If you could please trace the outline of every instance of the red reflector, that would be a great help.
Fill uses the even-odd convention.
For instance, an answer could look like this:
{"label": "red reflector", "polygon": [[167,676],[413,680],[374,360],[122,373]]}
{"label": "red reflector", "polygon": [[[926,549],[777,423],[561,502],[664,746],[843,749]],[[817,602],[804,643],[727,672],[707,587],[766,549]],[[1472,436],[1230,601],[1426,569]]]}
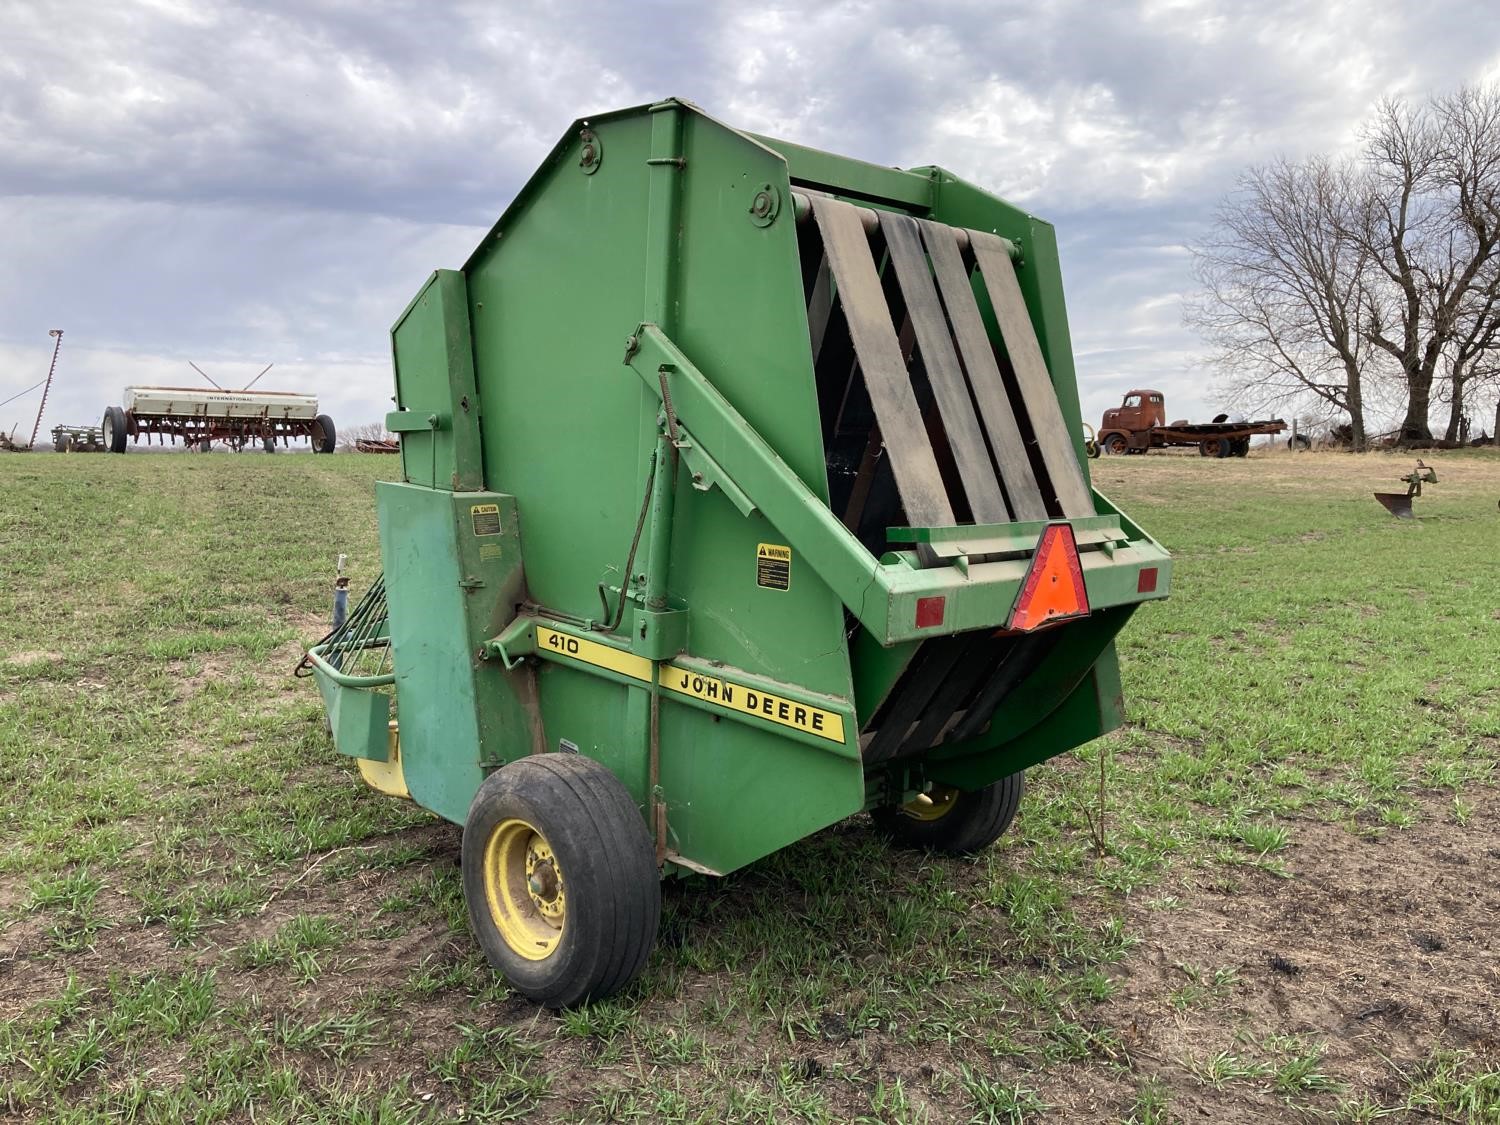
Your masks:
{"label": "red reflector", "polygon": [[1154,568],[1144,568],[1139,572],[1137,589],[1139,594],[1153,592],[1157,589],[1158,570]]}
{"label": "red reflector", "polygon": [[1010,617],[1008,629],[1023,632],[1068,619],[1085,616],[1090,612],[1086,589],[1073,533],[1069,524],[1051,524],[1045,529]]}
{"label": "red reflector", "polygon": [[945,596],[919,598],[916,604],[915,627],[920,629],[939,626],[943,623],[945,608]]}

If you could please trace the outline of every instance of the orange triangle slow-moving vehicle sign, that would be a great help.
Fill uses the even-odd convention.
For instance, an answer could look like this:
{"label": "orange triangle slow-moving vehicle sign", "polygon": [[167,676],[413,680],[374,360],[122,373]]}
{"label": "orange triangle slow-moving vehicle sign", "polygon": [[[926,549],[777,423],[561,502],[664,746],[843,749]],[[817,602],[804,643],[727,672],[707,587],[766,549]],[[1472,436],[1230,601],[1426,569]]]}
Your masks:
{"label": "orange triangle slow-moving vehicle sign", "polygon": [[1087,593],[1073,533],[1069,524],[1059,523],[1046,526],[1012,611],[1007,627],[1010,631],[1027,632],[1069,619],[1086,616],[1090,613]]}

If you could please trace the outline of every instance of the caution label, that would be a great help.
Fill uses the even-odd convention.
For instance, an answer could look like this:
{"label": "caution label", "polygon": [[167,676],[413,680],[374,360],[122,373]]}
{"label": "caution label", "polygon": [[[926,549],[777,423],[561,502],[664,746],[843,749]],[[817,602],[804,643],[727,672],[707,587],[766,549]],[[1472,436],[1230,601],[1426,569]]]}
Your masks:
{"label": "caution label", "polygon": [[752,715],[838,743],[844,743],[843,718],[837,713],[674,665],[665,665],[662,669],[661,687],[669,691],[719,705],[744,714]]}
{"label": "caution label", "polygon": [[610,670],[629,677],[649,683],[652,676],[652,662],[646,659],[591,640],[576,637],[541,626],[536,627],[536,643],[539,650]]}
{"label": "caution label", "polygon": [[789,589],[791,574],[792,552],[789,546],[765,543],[760,543],[757,547],[757,585],[763,588],[785,591]]}
{"label": "caution label", "polygon": [[501,525],[498,504],[481,504],[471,506],[470,511],[474,536],[491,536],[501,534]]}

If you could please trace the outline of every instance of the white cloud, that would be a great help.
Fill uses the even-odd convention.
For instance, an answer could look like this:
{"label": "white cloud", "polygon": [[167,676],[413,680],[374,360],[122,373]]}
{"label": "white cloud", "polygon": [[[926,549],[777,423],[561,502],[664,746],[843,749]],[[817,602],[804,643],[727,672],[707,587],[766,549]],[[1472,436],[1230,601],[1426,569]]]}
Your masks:
{"label": "white cloud", "polygon": [[275,359],[277,377],[302,380],[354,420],[379,417],[389,391],[385,330],[432,267],[457,265],[574,117],[677,93],[731,124],[882,164],[943,164],[1057,223],[1084,396],[1091,413],[1134,382],[1157,386],[1194,417],[1215,410],[1194,342],[1177,324],[1172,303],[1192,283],[1182,248],[1242,167],[1256,160],[1352,145],[1358,120],[1383,93],[1414,95],[1500,74],[1488,3],[1447,0],[1418,7],[1382,0],[1307,5],[1299,0],[1153,0],[1111,6],[1076,0],[1038,6],[980,0],[912,5],[886,0],[759,5],[546,3],[521,7],[389,0],[379,4],[144,0],[107,7],[89,0],[0,0],[0,291],[0,398],[30,383],[49,327],[67,328],[56,408],[86,421],[117,395],[124,375],[152,380],[185,370],[186,358],[253,369]]}

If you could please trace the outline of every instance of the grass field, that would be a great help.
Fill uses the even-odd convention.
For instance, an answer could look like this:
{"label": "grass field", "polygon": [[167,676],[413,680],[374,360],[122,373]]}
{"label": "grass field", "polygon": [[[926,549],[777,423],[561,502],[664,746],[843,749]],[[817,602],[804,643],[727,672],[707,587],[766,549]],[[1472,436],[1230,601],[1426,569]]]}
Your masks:
{"label": "grass field", "polygon": [[[1174,598],[1139,612],[1121,642],[1130,725],[1089,748],[1036,769],[1015,830],[984,857],[962,862],[888,850],[858,817],[723,880],[668,885],[660,944],[645,974],[622,998],[558,1015],[532,1008],[491,975],[468,935],[457,870],[459,830],[366,789],[328,743],[316,690],[290,674],[303,645],[324,632],[333,554],[349,552],[357,591],[378,571],[371,481],[399,469],[392,457],[0,456],[0,1117],[24,1121],[1130,1121],[1500,1121],[1499,791],[1493,769],[1500,746],[1500,455],[1441,453],[1417,523],[1392,521],[1369,495],[1409,469],[1410,458],[1376,455],[1114,458],[1095,463],[1096,482],[1177,554]],[[1100,768],[1107,782],[1102,851],[1095,843]]]}

